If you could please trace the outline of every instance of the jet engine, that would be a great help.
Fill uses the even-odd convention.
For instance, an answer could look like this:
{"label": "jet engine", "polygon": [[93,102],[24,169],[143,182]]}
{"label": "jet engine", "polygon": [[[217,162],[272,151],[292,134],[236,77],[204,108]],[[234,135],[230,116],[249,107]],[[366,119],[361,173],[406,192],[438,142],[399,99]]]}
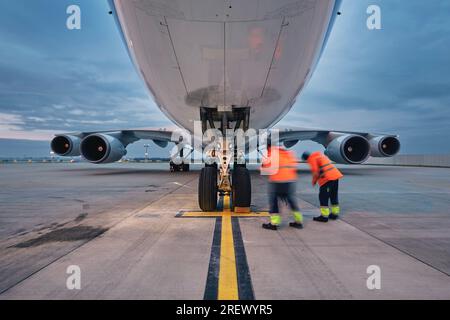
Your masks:
{"label": "jet engine", "polygon": [[372,157],[390,157],[395,156],[399,152],[400,148],[400,142],[398,138],[394,136],[379,136],[374,138],[370,139],[371,154]]}
{"label": "jet engine", "polygon": [[127,154],[126,148],[122,142],[118,139],[112,136],[104,134],[91,134],[82,140],[80,147],[81,155],[89,162],[98,164],[103,163],[112,163],[117,161]]}
{"label": "jet engine", "polygon": [[59,135],[54,138],[51,142],[51,148],[54,153],[60,156],[79,156],[80,154],[80,142],[81,142],[80,138],[74,136],[66,135]]}
{"label": "jet engine", "polygon": [[343,135],[335,138],[329,143],[326,149],[325,153],[329,158],[337,163],[346,164],[360,164],[366,161],[368,158],[371,150],[369,141],[365,137],[357,135]]}

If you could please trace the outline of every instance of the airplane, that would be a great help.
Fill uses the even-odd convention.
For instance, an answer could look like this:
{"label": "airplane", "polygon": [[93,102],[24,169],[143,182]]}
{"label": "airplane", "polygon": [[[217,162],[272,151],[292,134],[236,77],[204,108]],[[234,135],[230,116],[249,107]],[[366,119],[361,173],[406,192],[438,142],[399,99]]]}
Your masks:
{"label": "airplane", "polygon": [[[324,50],[340,8],[341,0],[108,0],[129,55],[155,102],[162,112],[179,127],[191,133],[195,130],[195,124],[200,122],[202,134],[212,129],[224,133],[228,130],[270,129],[287,114],[310,79]],[[88,161],[95,164],[119,161],[125,154],[128,145],[141,139],[153,140],[158,146],[165,147],[170,141],[179,146],[182,159],[184,146],[192,146],[193,142],[174,138],[173,130],[162,129],[126,129],[120,130],[58,134],[51,142],[52,151],[61,156],[82,156]],[[339,164],[362,164],[370,157],[391,157],[399,153],[400,143],[398,135],[307,129],[289,129],[279,131],[279,142],[289,149],[300,141],[311,140],[323,145],[329,158]],[[219,192],[232,194],[232,205],[237,209],[251,207],[251,186],[250,175],[245,162],[237,161],[237,152],[223,139],[211,151],[216,163],[205,163],[200,173],[198,194],[199,206],[204,211],[216,211]],[[188,171],[190,164],[170,162],[171,171]]]}

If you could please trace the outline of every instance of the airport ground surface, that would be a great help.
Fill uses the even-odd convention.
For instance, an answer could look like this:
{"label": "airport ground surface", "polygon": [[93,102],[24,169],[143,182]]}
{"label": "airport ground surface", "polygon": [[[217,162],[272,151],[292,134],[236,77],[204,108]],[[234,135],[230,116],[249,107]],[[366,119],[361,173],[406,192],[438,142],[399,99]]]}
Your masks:
{"label": "airport ground surface", "polygon": [[[225,238],[213,244],[213,239],[217,239],[218,218],[175,217],[180,210],[197,211],[197,171],[186,173],[169,173],[167,164],[119,164],[100,166],[77,164],[9,164],[0,166],[0,299],[203,299],[211,289],[211,277],[223,277],[215,268],[214,252],[222,254]],[[233,231],[236,260],[240,290],[257,299],[450,299],[450,169],[433,168],[358,166],[342,168],[345,177],[340,186],[343,216],[341,220],[322,224],[310,220],[318,213],[317,189],[311,187],[307,167],[302,167],[296,195],[306,217],[306,229],[298,230],[287,226],[289,214],[285,212],[284,226],[278,231],[269,231],[261,228],[264,217],[233,218]],[[252,175],[253,185],[253,211],[267,210],[266,180],[255,171]],[[381,267],[381,290],[367,290],[367,268],[370,264]],[[67,268],[72,264],[81,268],[81,290],[67,290]],[[242,285],[242,268],[248,268],[249,274]],[[220,218],[225,229],[225,218]]]}

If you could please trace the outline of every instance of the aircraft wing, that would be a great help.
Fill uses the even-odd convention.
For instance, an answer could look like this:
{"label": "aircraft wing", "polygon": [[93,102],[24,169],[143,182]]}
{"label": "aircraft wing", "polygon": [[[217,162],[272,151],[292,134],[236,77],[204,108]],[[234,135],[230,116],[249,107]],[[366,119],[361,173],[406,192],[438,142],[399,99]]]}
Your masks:
{"label": "aircraft wing", "polygon": [[74,137],[78,138],[82,140],[86,137],[93,135],[106,135],[111,136],[116,138],[126,145],[130,144],[142,139],[147,140],[152,140],[158,145],[162,147],[166,147],[169,142],[179,142],[178,135],[175,134],[176,130],[169,130],[164,128],[158,129],[152,129],[140,128],[138,129],[131,129],[109,130],[97,131],[75,132],[68,133],[62,134],[58,134],[57,137],[60,136]]}
{"label": "aircraft wing", "polygon": [[[142,139],[154,141],[159,146],[164,148],[171,142],[175,143],[182,149],[186,146],[192,147],[196,145],[189,134],[181,129],[170,130],[164,129],[126,129],[124,130],[113,130],[82,132],[75,132],[57,135],[51,142],[52,151],[61,156],[77,156],[81,154],[89,161],[95,163],[108,163],[120,160],[126,153],[126,147],[130,144]],[[279,130],[279,141],[289,148],[294,146],[300,141],[310,140],[323,145],[326,149],[326,153],[334,162],[350,164],[359,164],[365,162],[370,156],[377,157],[390,157],[396,155],[400,148],[400,142],[397,135],[379,134],[361,132],[299,128]]]}
{"label": "aircraft wing", "polygon": [[331,138],[341,135],[356,135],[364,137],[369,140],[373,138],[381,136],[386,137],[393,137],[398,138],[398,135],[387,134],[379,133],[373,133],[352,131],[330,130],[319,129],[301,128],[297,128],[293,129],[289,128],[290,129],[279,129],[279,141],[289,145],[291,144],[295,145],[297,142],[301,141],[310,140],[321,144],[326,148]]}
{"label": "aircraft wing", "polygon": [[142,139],[151,140],[156,144],[163,148],[167,146],[170,141],[182,148],[191,145],[190,137],[182,130],[154,129],[127,129],[123,130],[112,130],[79,132],[72,132],[64,134],[57,134],[51,143],[51,148],[54,153],[60,156],[78,156],[82,154],[84,158],[93,163],[111,163],[120,160],[126,153],[126,147],[130,144]]}
{"label": "aircraft wing", "polygon": [[397,135],[362,132],[330,130],[298,128],[300,129],[289,129],[279,130],[279,140],[285,147],[289,148],[294,146],[300,141],[304,141],[308,140],[316,142],[322,145],[326,148],[326,154],[333,160],[339,163],[357,164],[365,162],[369,156],[378,157],[391,157],[397,154],[400,149],[400,141]]}

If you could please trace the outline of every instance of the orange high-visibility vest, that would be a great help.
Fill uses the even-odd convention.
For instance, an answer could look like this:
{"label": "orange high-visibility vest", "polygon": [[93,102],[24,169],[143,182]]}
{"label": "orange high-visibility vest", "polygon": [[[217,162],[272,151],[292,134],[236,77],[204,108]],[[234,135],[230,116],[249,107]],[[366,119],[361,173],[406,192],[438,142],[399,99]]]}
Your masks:
{"label": "orange high-visibility vest", "polygon": [[320,152],[314,152],[309,156],[308,160],[307,160],[310,166],[313,176],[313,185],[317,182],[319,183],[319,187],[330,181],[337,180],[343,177],[343,174],[334,166],[329,158]]}
{"label": "orange high-visibility vest", "polygon": [[269,175],[269,181],[278,183],[289,182],[293,182],[297,180],[297,169],[298,161],[296,157],[294,152],[286,150],[282,148],[273,146],[268,151],[268,157],[264,159],[261,167],[261,172]]}

